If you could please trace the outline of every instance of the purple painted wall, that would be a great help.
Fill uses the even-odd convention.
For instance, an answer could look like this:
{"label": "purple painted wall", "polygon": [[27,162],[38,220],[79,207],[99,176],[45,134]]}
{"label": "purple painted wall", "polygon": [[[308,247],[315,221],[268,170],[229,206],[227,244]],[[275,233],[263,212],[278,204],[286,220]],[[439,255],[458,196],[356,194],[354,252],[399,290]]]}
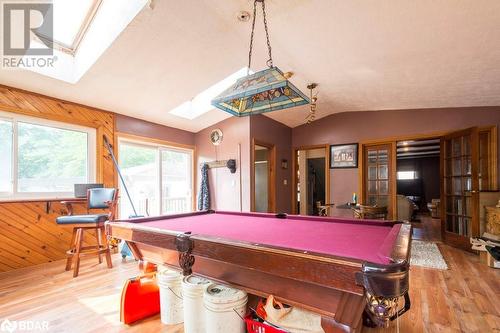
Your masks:
{"label": "purple painted wall", "polygon": [[[276,193],[276,212],[282,212],[291,213],[291,201],[292,153],[292,129],[276,121],[262,115],[251,116],[250,123],[250,138],[266,143],[275,145],[276,153],[276,181],[274,185]],[[281,169],[281,162],[285,158],[288,162],[288,169]],[[284,183],[286,180],[286,186]]]}
{"label": "purple painted wall", "polygon": [[115,114],[115,119],[116,125],[115,130],[118,132],[126,133],[140,136],[167,141],[180,144],[191,145],[195,145],[195,134],[190,132],[166,126],[118,114]]}
{"label": "purple painted wall", "polygon": [[[292,147],[320,144],[338,144],[408,135],[423,134],[442,131],[450,131],[475,126],[500,125],[500,107],[470,107],[466,108],[453,108],[431,109],[377,111],[339,113],[320,119],[309,125],[303,125],[292,129]],[[353,192],[359,192],[358,179],[358,169],[336,169],[330,171],[330,187],[331,201],[335,203],[344,203],[350,200]]]}
{"label": "purple painted wall", "polygon": [[[197,177],[196,190],[197,194],[200,188],[200,163],[217,160],[236,159],[237,163],[237,171],[233,174],[226,168],[218,168],[209,170],[209,183],[211,198],[211,208],[218,210],[240,211],[240,189],[241,191],[241,209],[244,211],[250,211],[250,117],[245,117],[241,118],[231,117],[195,134],[196,158]],[[210,141],[209,133],[216,128],[222,129],[223,137],[222,143],[218,146],[214,146]]]}

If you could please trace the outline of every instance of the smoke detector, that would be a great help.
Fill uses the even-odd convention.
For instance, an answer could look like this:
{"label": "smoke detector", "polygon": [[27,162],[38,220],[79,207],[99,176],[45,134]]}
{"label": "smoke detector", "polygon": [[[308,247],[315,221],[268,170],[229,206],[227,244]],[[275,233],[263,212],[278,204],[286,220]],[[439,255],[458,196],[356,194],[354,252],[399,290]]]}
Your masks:
{"label": "smoke detector", "polygon": [[251,14],[249,12],[245,11],[241,11],[237,13],[237,17],[240,22],[248,22],[250,20]]}

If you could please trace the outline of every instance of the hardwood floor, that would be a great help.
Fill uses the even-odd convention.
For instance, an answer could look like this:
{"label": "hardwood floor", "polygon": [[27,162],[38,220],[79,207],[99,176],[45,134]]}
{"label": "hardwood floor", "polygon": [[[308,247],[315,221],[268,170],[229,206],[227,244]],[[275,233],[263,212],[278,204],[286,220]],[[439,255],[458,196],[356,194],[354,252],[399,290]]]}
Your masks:
{"label": "hardwood floor", "polygon": [[[64,272],[65,262],[61,261],[0,274],[0,320],[30,320],[49,321],[49,332],[158,332],[179,333],[183,331],[182,326],[163,326],[157,316],[130,327],[122,325],[119,321],[119,304],[121,288],[126,278],[138,275],[137,263],[130,260],[122,264],[120,256],[113,256],[114,269],[107,269],[104,264],[98,265],[95,257],[82,260],[80,275],[73,280],[71,272]],[[491,269],[480,263],[478,256],[439,243],[440,249],[449,267],[446,271],[427,269],[416,266],[411,267],[411,289],[412,309],[399,319],[399,332],[500,332],[500,270]],[[424,240],[437,239],[439,233],[433,227],[437,223],[429,218],[424,219],[416,228],[415,237]],[[397,332],[397,325],[394,321],[388,330],[364,328],[364,332]]]}

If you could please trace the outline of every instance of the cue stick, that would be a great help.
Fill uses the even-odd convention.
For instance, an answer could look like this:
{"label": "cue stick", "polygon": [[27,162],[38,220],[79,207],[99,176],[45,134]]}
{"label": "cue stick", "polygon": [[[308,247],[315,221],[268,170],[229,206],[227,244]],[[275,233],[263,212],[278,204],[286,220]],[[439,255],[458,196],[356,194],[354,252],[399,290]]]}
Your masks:
{"label": "cue stick", "polygon": [[122,183],[129,201],[133,210],[134,214],[134,217],[139,217],[136,210],[132,200],[125,182],[122,175],[121,171],[114,154],[113,150],[110,145],[106,135],[103,135],[104,143],[111,157],[120,179]]}

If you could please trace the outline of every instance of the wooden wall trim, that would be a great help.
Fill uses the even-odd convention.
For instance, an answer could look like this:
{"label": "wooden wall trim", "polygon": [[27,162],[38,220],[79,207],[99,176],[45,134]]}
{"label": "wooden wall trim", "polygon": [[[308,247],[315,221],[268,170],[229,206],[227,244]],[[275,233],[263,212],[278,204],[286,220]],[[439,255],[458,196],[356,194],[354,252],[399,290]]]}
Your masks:
{"label": "wooden wall trim", "polygon": [[[57,216],[66,214],[65,207],[56,200],[52,200],[48,205],[46,199],[34,199],[21,202],[0,202],[0,272],[44,263],[65,258],[65,252],[68,248],[71,237],[71,230],[59,226],[54,222]],[[11,87],[0,85],[0,110],[17,114],[88,127],[96,129],[96,180],[104,183],[107,187],[116,185],[113,164],[103,144],[103,134],[110,138],[114,138],[114,114],[109,112],[75,103],[69,102]],[[86,213],[85,205],[75,205],[75,213]]]}
{"label": "wooden wall trim", "polygon": [[136,141],[158,145],[169,147],[178,148],[182,149],[195,150],[195,146],[194,145],[182,144],[170,141],[154,138],[131,134],[117,131],[115,134],[118,139],[127,139],[132,141]]}

